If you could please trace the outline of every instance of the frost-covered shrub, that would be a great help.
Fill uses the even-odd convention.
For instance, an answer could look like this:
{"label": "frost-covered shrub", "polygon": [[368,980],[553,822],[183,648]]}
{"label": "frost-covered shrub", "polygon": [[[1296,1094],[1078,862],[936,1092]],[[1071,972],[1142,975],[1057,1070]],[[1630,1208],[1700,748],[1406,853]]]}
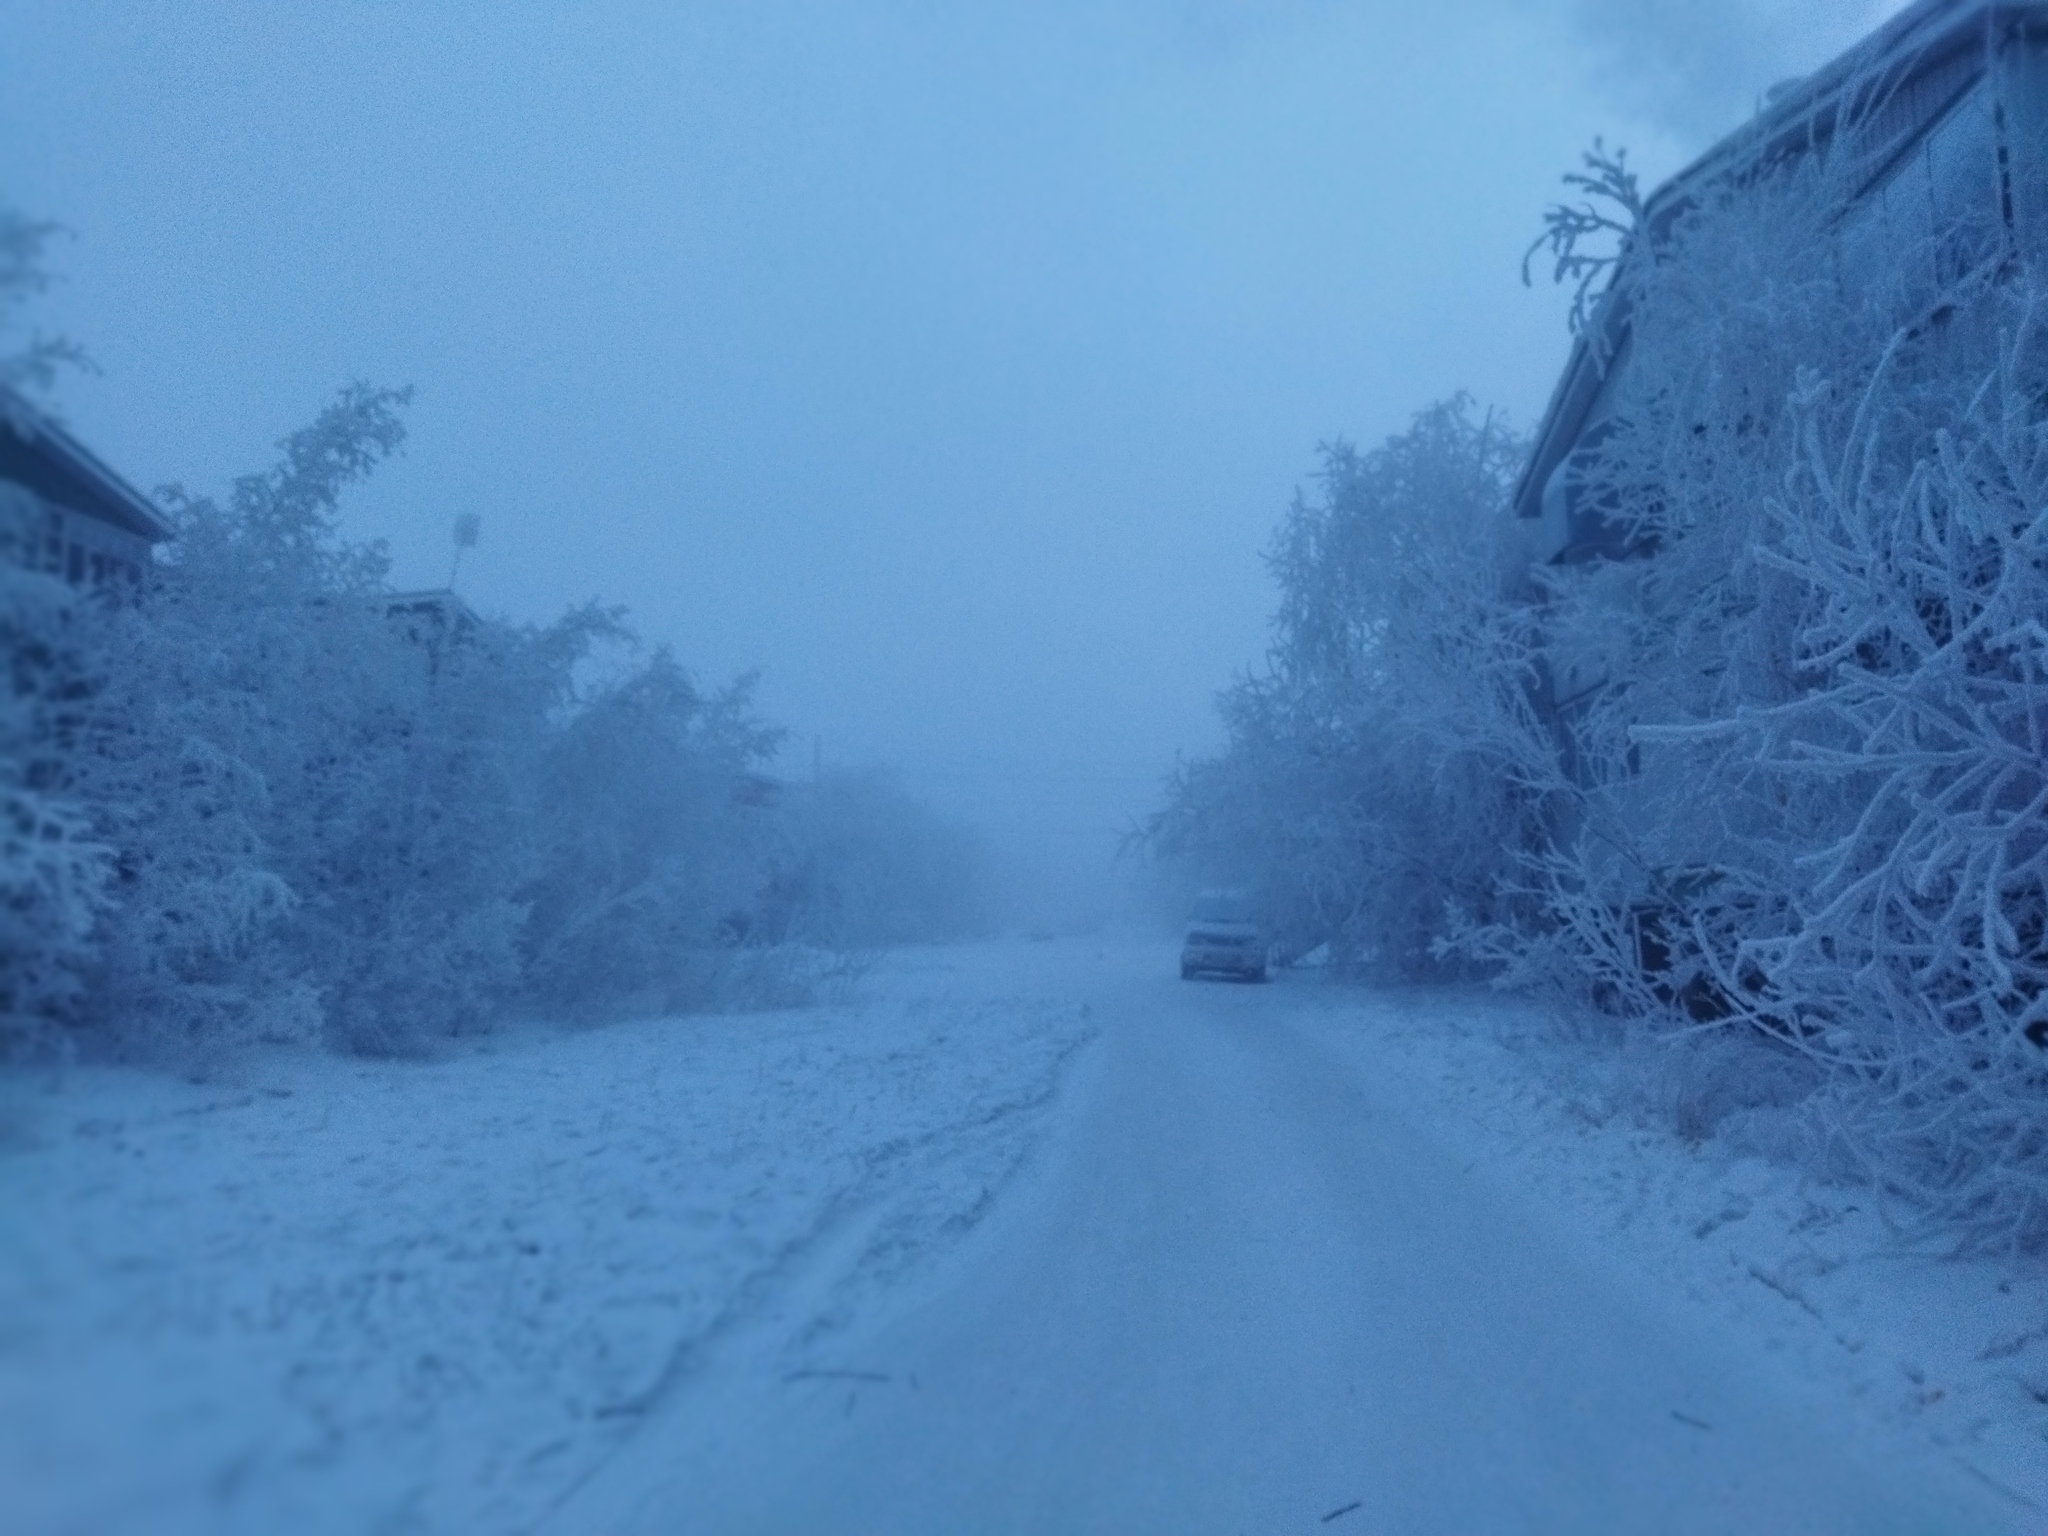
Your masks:
{"label": "frost-covered shrub", "polygon": [[526,891],[532,908],[523,939],[531,1001],[570,1014],[671,1011],[685,1008],[779,1006],[807,997],[834,966],[823,953],[962,938],[976,931],[982,896],[976,847],[877,774],[834,772],[804,783],[784,783],[765,772],[781,738],[752,712],[750,678],[713,694],[701,691],[666,652],[658,651],[580,698],[546,753],[541,822],[548,832],[540,868]]}
{"label": "frost-covered shrub", "polygon": [[[79,657],[81,615],[79,598],[61,583],[30,568],[29,545],[37,510],[26,495],[0,484],[0,653],[7,661],[0,683],[0,1055],[48,1050],[60,1041],[59,1024],[77,1005],[93,955],[90,936],[104,904],[109,852],[93,836],[89,817],[71,793],[65,747],[90,680]],[[54,229],[0,205],[0,433],[15,431],[27,405],[21,392],[47,386],[57,365],[77,358],[76,348],[60,339],[18,333],[17,313],[25,300],[45,286],[44,253]]]}
{"label": "frost-covered shrub", "polygon": [[[574,1018],[798,1001],[822,974],[815,946],[890,942],[959,914],[961,885],[929,821],[903,798],[791,788],[766,775],[780,736],[753,713],[749,681],[707,693],[664,651],[643,652],[619,613],[588,606],[540,628],[480,618],[447,599],[393,599],[380,550],[343,540],[336,521],[342,491],[401,443],[403,393],[355,387],[288,440],[274,469],[238,480],[224,500],[167,495],[178,538],[136,602],[85,605],[78,669],[92,680],[57,751],[80,816],[45,824],[91,838],[44,841],[84,858],[79,879],[105,868],[104,899],[68,905],[74,954],[50,937],[33,941],[55,977],[84,976],[88,994],[59,998],[75,1021],[146,1048],[207,1051],[237,1041],[317,1031],[353,1052],[412,1052],[510,1011]],[[825,876],[799,893],[791,870]]]}
{"label": "frost-covered shrub", "polygon": [[[1269,668],[1224,694],[1227,751],[1183,769],[1150,838],[1222,879],[1259,886],[1296,940],[1410,961],[1421,951],[1491,963],[1510,985],[1554,987],[1640,1023],[1624,1032],[1640,1088],[1690,1133],[1803,1095],[1830,1148],[1982,1238],[2035,1244],[2048,1236],[2048,527],[2048,275],[2014,239],[1997,196],[1955,206],[1921,245],[1842,232],[1872,168],[1852,124],[1832,145],[1702,186],[1615,262],[1565,272],[1620,281],[1583,308],[1615,381],[1575,471],[1580,499],[1608,521],[1603,558],[1533,565],[1499,514],[1513,463],[1488,459],[1468,412],[1444,406],[1375,455],[1330,454],[1320,500],[1297,504],[1274,547],[1282,601]],[[1580,185],[1628,201],[1618,159]]]}
{"label": "frost-covered shrub", "polygon": [[1429,969],[1448,902],[1488,909],[1507,854],[1530,838],[1532,805],[1500,751],[1527,751],[1527,739],[1491,716],[1526,709],[1518,668],[1526,664],[1516,534],[1505,512],[1525,444],[1461,396],[1421,413],[1411,428],[1367,454],[1341,443],[1325,448],[1315,498],[1297,496],[1266,557],[1281,593],[1266,668],[1227,690],[1218,701],[1230,739],[1220,757],[1183,765],[1145,838],[1155,853],[1193,865],[1203,880],[1255,889],[1284,947],[1299,952],[1327,942],[1342,961],[1374,960],[1408,974]]}
{"label": "frost-covered shrub", "polygon": [[96,689],[76,777],[118,867],[89,1012],[136,1039],[196,1045],[302,1027],[315,998],[327,1037],[354,1052],[410,1052],[514,1010],[586,1017],[714,1004],[728,983],[762,995],[759,955],[740,968],[719,956],[721,922],[754,902],[768,881],[770,838],[749,784],[776,739],[752,714],[744,686],[707,699],[664,652],[639,661],[599,687],[578,686],[595,645],[634,645],[620,615],[588,607],[544,628],[485,620],[450,602],[394,603],[385,592],[381,551],[342,541],[334,524],[341,491],[402,441],[401,394],[357,387],[285,444],[276,469],[238,481],[226,502],[171,496],[179,540],[140,603],[106,613],[96,630]]}
{"label": "frost-covered shrub", "polygon": [[[572,1013],[655,1012],[714,1005],[745,970],[747,992],[758,991],[759,956],[738,967],[718,953],[746,935],[751,911],[768,882],[772,841],[772,786],[761,774],[780,737],[752,713],[750,679],[707,696],[666,651],[658,651],[581,697],[544,752],[539,804],[540,860],[526,890],[532,913],[523,935],[529,988],[538,1003]],[[617,619],[592,613],[586,619],[615,630]]]}
{"label": "frost-covered shrub", "polygon": [[[176,536],[135,591],[83,593],[24,568],[16,553],[40,507],[0,485],[0,635],[9,663],[0,697],[0,1055],[92,1043],[192,1060],[253,1040],[321,1038],[353,1052],[414,1052],[508,1012],[602,1019],[636,1011],[791,1004],[845,973],[821,947],[951,936],[970,906],[958,843],[910,800],[876,785],[786,786],[766,773],[779,736],[753,713],[749,682],[707,693],[664,651],[643,652],[619,612],[584,607],[545,627],[481,618],[446,594],[391,594],[383,549],[341,535],[341,495],[403,443],[405,392],[356,385],[282,444],[274,467],[236,480],[223,498],[162,493]],[[4,346],[20,299],[41,285],[40,251],[51,230],[0,210],[0,414],[28,411],[14,389],[38,385],[75,350],[45,338]]]}
{"label": "frost-covered shrub", "polygon": [[72,758],[76,789],[117,860],[112,905],[102,923],[92,1016],[138,1041],[192,1043],[244,1031],[267,1012],[270,994],[309,986],[327,996],[349,947],[306,942],[326,906],[341,896],[318,850],[353,831],[345,785],[362,772],[364,737],[374,727],[360,696],[413,662],[374,605],[381,560],[334,537],[339,492],[402,439],[397,396],[357,387],[286,444],[277,468],[238,480],[225,504],[171,493],[166,497],[178,536],[173,556],[153,569],[139,600],[103,610],[92,630],[90,664],[97,683]]}
{"label": "frost-covered shrub", "polygon": [[548,649],[543,639],[510,626],[480,622],[454,633],[425,632],[372,604],[338,614],[345,627],[359,630],[360,657],[377,663],[325,682],[323,709],[307,734],[321,749],[276,765],[271,781],[293,810],[288,825],[274,834],[284,872],[301,898],[290,926],[292,942],[308,959],[307,977],[327,999],[329,1026],[352,1050],[405,1051],[424,1039],[480,1029],[519,992],[523,970],[517,940],[527,912],[518,890],[538,865],[537,764],[559,679],[535,652]]}
{"label": "frost-covered shrub", "polygon": [[2035,1238],[2048,1226],[2048,784],[2048,421],[2043,420],[2043,291],[2027,272],[1983,301],[2005,325],[1987,368],[1945,354],[1946,380],[1913,379],[1914,358],[1895,358],[1845,400],[1812,374],[1790,402],[1786,434],[1791,462],[1780,493],[1764,502],[1755,558],[1788,609],[1787,659],[1798,686],[1744,707],[1719,726],[1666,731],[1690,756],[1717,750],[1717,779],[1769,785],[1752,843],[1726,860],[1734,889],[1768,893],[1708,954],[1722,971],[1751,978],[1744,1006],[1834,1068],[1846,1089],[1836,1109],[1864,1145],[1883,1150],[1886,1173],[1966,1212],[1982,1229]]}
{"label": "frost-covered shrub", "polygon": [[1629,349],[1606,439],[1584,475],[1636,557],[1547,570],[1534,656],[1565,769],[1550,791],[1552,839],[1524,862],[1510,921],[1467,933],[1521,979],[1567,976],[1608,1006],[1681,1024],[1752,1028],[1825,1070],[1832,1121],[1880,1178],[1910,1187],[1983,1233],[2032,1242],[2048,1234],[2048,1056],[2044,728],[2043,615],[2048,613],[2048,452],[2042,275],[2009,240],[1995,202],[1954,215],[1928,250],[1899,249],[1854,269],[1834,229],[1861,170],[1854,141],[1698,200],[1629,270]]}
{"label": "frost-covered shrub", "polygon": [[95,839],[86,813],[67,793],[63,761],[54,744],[65,712],[82,681],[75,653],[75,595],[54,579],[28,571],[0,552],[0,644],[9,663],[0,696],[0,1054],[45,1050],[57,1040],[57,1024],[77,1003],[94,954],[89,940],[104,903],[109,867],[108,850]]}

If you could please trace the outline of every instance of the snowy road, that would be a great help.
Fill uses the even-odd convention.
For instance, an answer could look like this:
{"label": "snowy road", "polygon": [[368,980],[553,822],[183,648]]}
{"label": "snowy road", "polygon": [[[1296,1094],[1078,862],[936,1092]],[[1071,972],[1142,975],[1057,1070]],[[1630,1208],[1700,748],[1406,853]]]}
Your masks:
{"label": "snowy road", "polygon": [[1060,942],[905,952],[835,1002],[790,1012],[507,1031],[422,1062],[368,1062],[280,1047],[230,1063],[204,1082],[107,1067],[0,1081],[0,1530],[43,1536],[350,1536],[369,1531],[756,1536],[781,1532],[1959,1532],[2048,1531],[2048,1280],[2034,1263],[1906,1248],[1863,1188],[1818,1184],[1729,1140],[1684,1144],[1602,1036],[1579,1045],[1525,1005],[1472,992],[1179,983],[1169,949]]}
{"label": "snowy road", "polygon": [[1302,988],[1186,984],[1111,957],[1087,984],[1102,1035],[1074,1071],[1049,1146],[939,1271],[859,1325],[796,1345],[767,1333],[709,1366],[555,1517],[551,1530],[640,1532],[1959,1532],[2021,1529],[2012,1512],[1942,1459],[1886,1453],[1685,1311],[1556,1230],[1523,1218],[1510,1197],[1371,1079],[1372,1052],[1333,1010],[1303,1006]]}

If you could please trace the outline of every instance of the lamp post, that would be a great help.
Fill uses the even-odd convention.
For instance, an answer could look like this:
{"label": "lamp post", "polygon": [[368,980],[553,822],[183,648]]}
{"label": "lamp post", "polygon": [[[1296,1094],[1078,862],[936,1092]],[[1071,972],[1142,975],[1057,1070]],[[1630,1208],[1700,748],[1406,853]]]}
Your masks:
{"label": "lamp post", "polygon": [[475,513],[464,513],[455,518],[452,531],[454,555],[448,587],[450,591],[454,590],[463,552],[477,545],[480,534],[480,516]]}

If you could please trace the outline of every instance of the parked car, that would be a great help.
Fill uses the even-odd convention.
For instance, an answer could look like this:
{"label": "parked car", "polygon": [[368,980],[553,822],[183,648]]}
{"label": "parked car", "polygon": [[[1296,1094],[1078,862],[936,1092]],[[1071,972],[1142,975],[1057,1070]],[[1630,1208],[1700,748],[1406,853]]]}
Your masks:
{"label": "parked car", "polygon": [[1268,979],[1269,943],[1252,902],[1240,891],[1205,891],[1194,906],[1185,935],[1181,956],[1181,977],[1186,980],[1204,973],[1232,975],[1256,981]]}

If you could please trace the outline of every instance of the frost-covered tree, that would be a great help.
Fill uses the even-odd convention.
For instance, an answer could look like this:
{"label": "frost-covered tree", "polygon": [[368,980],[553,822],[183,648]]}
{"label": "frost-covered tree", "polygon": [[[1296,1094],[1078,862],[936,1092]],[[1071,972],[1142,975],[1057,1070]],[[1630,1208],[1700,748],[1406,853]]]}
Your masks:
{"label": "frost-covered tree", "polygon": [[1510,734],[1490,723],[1493,711],[1519,708],[1518,660],[1508,636],[1523,619],[1510,599],[1520,581],[1507,505],[1524,442],[1461,396],[1421,412],[1411,427],[1368,453],[1341,442],[1325,448],[1314,497],[1298,495],[1266,555],[1280,595],[1266,667],[1220,696],[1229,745],[1219,757],[1183,765],[1145,838],[1155,852],[1192,865],[1205,880],[1255,888],[1285,946],[1298,951],[1328,942],[1341,959],[1374,959],[1407,973],[1430,969],[1449,901],[1486,905],[1506,849],[1528,836],[1529,805],[1496,754]]}
{"label": "frost-covered tree", "polygon": [[[94,1013],[140,1039],[214,1039],[249,1026],[266,1030],[274,1001],[330,988],[335,978],[298,963],[311,948],[327,963],[346,964],[334,948],[284,944],[281,926],[289,917],[313,925],[347,890],[320,851],[361,832],[352,791],[375,758],[379,732],[403,728],[375,697],[416,664],[376,605],[383,565],[376,550],[346,545],[335,530],[341,490],[402,441],[401,395],[357,386],[284,444],[275,468],[237,481],[224,502],[171,490],[163,498],[177,535],[173,554],[153,570],[140,600],[105,612],[94,627],[90,662],[96,681],[72,773],[118,863],[113,905],[102,924]],[[286,1018],[303,1024],[307,1009],[295,1002]]]}
{"label": "frost-covered tree", "polygon": [[84,353],[74,341],[22,326],[22,313],[30,301],[49,287],[48,251],[51,240],[63,231],[52,221],[32,219],[11,206],[0,204],[0,401],[12,397],[14,410],[31,397],[49,388],[62,368],[85,362]]}
{"label": "frost-covered tree", "polygon": [[2045,918],[2042,615],[2048,613],[2045,277],[2019,244],[1986,166],[1984,198],[1956,204],[1923,242],[1853,215],[1870,169],[1854,132],[1828,147],[1699,189],[1630,265],[1625,359],[1598,448],[1576,465],[1581,497],[1609,519],[1624,557],[1545,569],[1533,658],[1563,763],[1549,843],[1523,862],[1522,899],[1487,935],[1512,977],[1574,976],[1589,996],[1637,1015],[1760,1031],[1821,1073],[1835,1120],[1881,1176],[1946,1203],[1985,1231],[2032,1241],[2048,1232]]}
{"label": "frost-covered tree", "polygon": [[[753,711],[750,681],[706,692],[664,651],[643,649],[620,612],[586,606],[542,627],[479,617],[449,595],[393,595],[383,548],[345,537],[342,497],[404,443],[408,392],[354,384],[280,446],[277,462],[215,496],[160,493],[176,535],[135,592],[84,594],[26,568],[10,543],[32,505],[0,503],[0,632],[10,663],[0,707],[0,1052],[92,1042],[150,1053],[206,1053],[258,1039],[319,1038],[354,1052],[413,1052],[510,1012],[583,1018],[802,997],[806,946],[934,936],[965,908],[957,858],[926,816],[900,795],[791,789],[767,775],[779,735]],[[44,227],[0,214],[0,328],[40,283]],[[39,384],[72,349],[33,336],[0,353],[0,404],[26,412],[8,388]]]}
{"label": "frost-covered tree", "polygon": [[[727,952],[751,935],[753,908],[767,884],[773,840],[771,785],[762,775],[780,737],[752,711],[750,678],[707,695],[666,650],[657,649],[579,697],[543,753],[537,803],[542,834],[535,872],[525,891],[532,911],[522,937],[531,996],[544,1006],[577,1014],[672,1011],[714,1003],[733,972]],[[614,644],[633,641],[618,615],[590,608],[580,615],[584,635]]]}
{"label": "frost-covered tree", "polygon": [[[1582,1002],[1689,1035],[1716,1028],[1762,1042],[1758,1082],[1803,1083],[1830,1144],[1981,1236],[2031,1244],[2048,1238],[2048,466],[2048,275],[2024,243],[1990,161],[1944,190],[1944,216],[1918,241],[1867,200],[1873,149],[1852,121],[1832,140],[1692,186],[1648,223],[1619,156],[1593,159],[1544,240],[1580,299],[1574,320],[1611,382],[1570,466],[1576,506],[1600,527],[1559,562],[1537,563],[1502,513],[1518,450],[1454,401],[1372,454],[1329,450],[1318,497],[1296,503],[1269,556],[1282,595],[1269,666],[1223,695],[1227,751],[1183,768],[1149,839],[1221,880],[1256,886],[1290,938],[1417,966],[1424,955],[1482,960],[1511,985],[1562,985]],[[1713,1088],[1734,1103],[1758,1083]]]}
{"label": "frost-covered tree", "polygon": [[[25,540],[34,509],[22,494],[0,485],[0,646],[7,668],[0,680],[0,1054],[46,1049],[59,1039],[58,1022],[76,1007],[92,957],[91,933],[103,905],[110,861],[69,785],[64,745],[87,681],[79,656],[81,614],[76,593],[31,567]],[[55,228],[0,205],[0,432],[17,431],[32,408],[23,392],[47,387],[58,365],[78,357],[74,346],[21,329],[21,306],[46,285],[44,250]]]}
{"label": "frost-covered tree", "polygon": [[94,1011],[152,1039],[212,1041],[318,1026],[351,1051],[409,1051],[513,1009],[598,1015],[686,1001],[672,979],[710,948],[718,914],[747,902],[763,878],[734,784],[773,742],[737,694],[705,701],[666,654],[593,691],[576,682],[595,644],[632,642],[621,616],[585,608],[542,628],[482,619],[450,601],[396,604],[386,593],[382,550],[344,540],[337,524],[342,492],[403,442],[403,392],[355,386],[287,440],[273,469],[238,480],[225,500],[167,495],[179,540],[142,602],[106,615],[93,664],[100,675],[79,782],[119,857],[114,909],[103,922]]}

